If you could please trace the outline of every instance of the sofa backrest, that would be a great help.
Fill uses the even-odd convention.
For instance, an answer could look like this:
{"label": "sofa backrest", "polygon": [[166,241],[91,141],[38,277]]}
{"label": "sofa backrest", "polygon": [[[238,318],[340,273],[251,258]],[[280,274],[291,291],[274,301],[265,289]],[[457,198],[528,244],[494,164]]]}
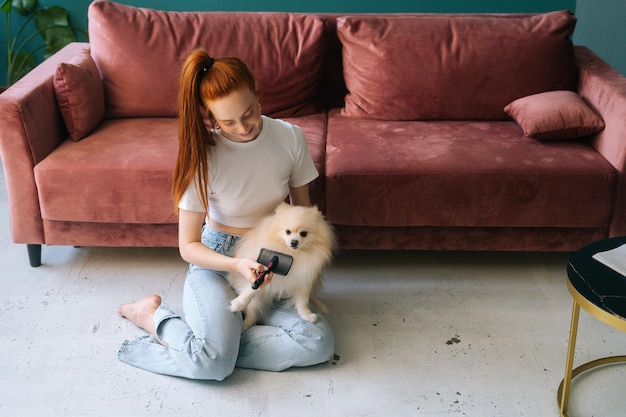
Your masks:
{"label": "sofa backrest", "polygon": [[180,68],[187,54],[194,49],[202,47],[215,57],[238,56],[250,67],[260,88],[264,113],[276,117],[285,117],[309,114],[320,111],[319,92],[326,42],[326,29],[323,21],[315,15],[283,13],[221,12],[169,12],[133,7],[107,1],[96,1],[90,5],[88,13],[91,52],[103,79],[107,117],[128,117],[175,116]]}
{"label": "sofa backrest", "polygon": [[567,11],[538,14],[359,14],[355,15],[242,12],[168,12],[133,7],[107,1],[96,1],[89,7],[89,20],[91,51],[103,79],[108,117],[175,116],[180,66],[186,55],[194,48],[203,47],[213,56],[238,56],[246,62],[254,73],[263,96],[263,111],[272,117],[287,117],[314,113],[324,108],[343,107],[345,116],[390,120],[432,120],[443,119],[502,120],[510,118],[502,110],[508,103],[523,96],[551,90],[576,90],[577,74],[571,37],[576,23],[575,15]]}
{"label": "sofa backrest", "polygon": [[503,14],[497,15],[439,14],[347,16],[337,19],[337,32],[342,45],[343,73],[348,92],[343,113],[347,116],[391,120],[446,119],[495,120],[509,118],[502,110],[512,100],[528,95],[551,90],[575,90],[577,77],[573,45],[570,39],[576,23],[575,15],[567,11],[531,15]]}

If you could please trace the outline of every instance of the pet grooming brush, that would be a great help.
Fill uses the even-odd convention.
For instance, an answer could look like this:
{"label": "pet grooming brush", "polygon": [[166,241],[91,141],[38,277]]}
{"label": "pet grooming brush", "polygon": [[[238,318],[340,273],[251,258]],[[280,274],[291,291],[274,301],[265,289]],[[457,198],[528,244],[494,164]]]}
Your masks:
{"label": "pet grooming brush", "polygon": [[256,290],[261,286],[269,272],[273,272],[279,275],[286,276],[290,269],[293,262],[293,257],[289,255],[263,248],[262,248],[256,261],[268,267],[268,270],[259,273],[258,278],[252,283],[252,288]]}

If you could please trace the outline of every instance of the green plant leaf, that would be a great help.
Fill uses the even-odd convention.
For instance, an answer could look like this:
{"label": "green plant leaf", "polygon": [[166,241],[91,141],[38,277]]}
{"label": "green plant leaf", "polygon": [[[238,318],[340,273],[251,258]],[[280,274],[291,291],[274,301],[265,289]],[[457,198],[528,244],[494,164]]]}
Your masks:
{"label": "green plant leaf", "polygon": [[16,12],[23,16],[27,16],[33,12],[37,8],[38,4],[38,0],[12,0],[12,5]]}
{"label": "green plant leaf", "polygon": [[45,43],[44,58],[47,58],[69,43],[77,40],[77,39],[69,23],[67,10],[58,6],[52,6],[37,10],[34,16],[36,26]]}
{"label": "green plant leaf", "polygon": [[[62,7],[56,6],[40,8],[37,0],[0,0],[0,11],[5,13],[6,17],[7,37],[7,84],[11,85],[35,67],[40,57],[40,51],[43,51],[43,58],[46,59],[69,43],[77,41],[74,31],[68,20],[68,11]],[[25,18],[15,33],[11,33],[11,18],[13,10],[25,16]],[[40,36],[43,42],[39,41]]]}
{"label": "green plant leaf", "polygon": [[0,6],[0,10],[3,12],[7,13],[11,13],[10,12],[12,8],[12,1],[10,0],[4,0],[1,4]]}
{"label": "green plant leaf", "polygon": [[21,51],[16,53],[12,54],[12,58],[13,66],[10,72],[8,82],[10,86],[12,84],[24,76],[36,66],[36,61],[33,53]]}

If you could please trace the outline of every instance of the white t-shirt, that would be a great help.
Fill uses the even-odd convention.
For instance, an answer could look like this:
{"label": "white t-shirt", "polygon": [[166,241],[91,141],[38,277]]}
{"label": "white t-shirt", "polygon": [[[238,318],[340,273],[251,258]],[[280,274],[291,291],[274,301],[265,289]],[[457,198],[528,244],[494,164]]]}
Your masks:
{"label": "white t-shirt", "polygon": [[[270,214],[288,195],[290,187],[305,186],[320,175],[314,165],[303,131],[298,127],[284,121],[263,116],[263,126],[259,136],[253,141],[242,143],[234,142],[226,138],[217,131],[214,135],[216,145],[207,147],[207,153],[209,173],[209,218],[228,226],[240,228],[254,227],[262,217]],[[205,212],[193,181],[183,195],[177,207],[188,211]]]}

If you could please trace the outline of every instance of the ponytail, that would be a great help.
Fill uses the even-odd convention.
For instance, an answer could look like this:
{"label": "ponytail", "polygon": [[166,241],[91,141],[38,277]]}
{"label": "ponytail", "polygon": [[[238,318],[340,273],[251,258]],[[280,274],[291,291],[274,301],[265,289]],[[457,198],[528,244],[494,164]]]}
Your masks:
{"label": "ponytail", "polygon": [[207,155],[207,145],[215,146],[215,142],[212,133],[208,131],[205,122],[205,116],[211,117],[205,103],[226,96],[236,89],[246,86],[256,93],[256,85],[253,76],[245,64],[237,58],[229,58],[213,59],[205,50],[199,49],[191,52],[183,64],[181,72],[178,101],[179,110],[178,115],[178,155],[173,175],[172,188],[176,212],[178,212],[178,205],[185,191],[195,178],[198,194],[204,208],[208,213],[208,187],[209,181]]}
{"label": "ponytail", "polygon": [[179,105],[178,119],[178,155],[173,176],[172,187],[176,212],[178,212],[178,205],[185,191],[195,178],[198,192],[206,212],[208,208],[208,197],[206,184],[208,184],[208,170],[206,154],[206,145],[214,145],[214,139],[207,129],[204,123],[202,102],[200,94],[200,86],[202,78],[206,76],[215,62],[206,52],[199,50],[191,53],[183,64],[181,72],[178,101]]}

